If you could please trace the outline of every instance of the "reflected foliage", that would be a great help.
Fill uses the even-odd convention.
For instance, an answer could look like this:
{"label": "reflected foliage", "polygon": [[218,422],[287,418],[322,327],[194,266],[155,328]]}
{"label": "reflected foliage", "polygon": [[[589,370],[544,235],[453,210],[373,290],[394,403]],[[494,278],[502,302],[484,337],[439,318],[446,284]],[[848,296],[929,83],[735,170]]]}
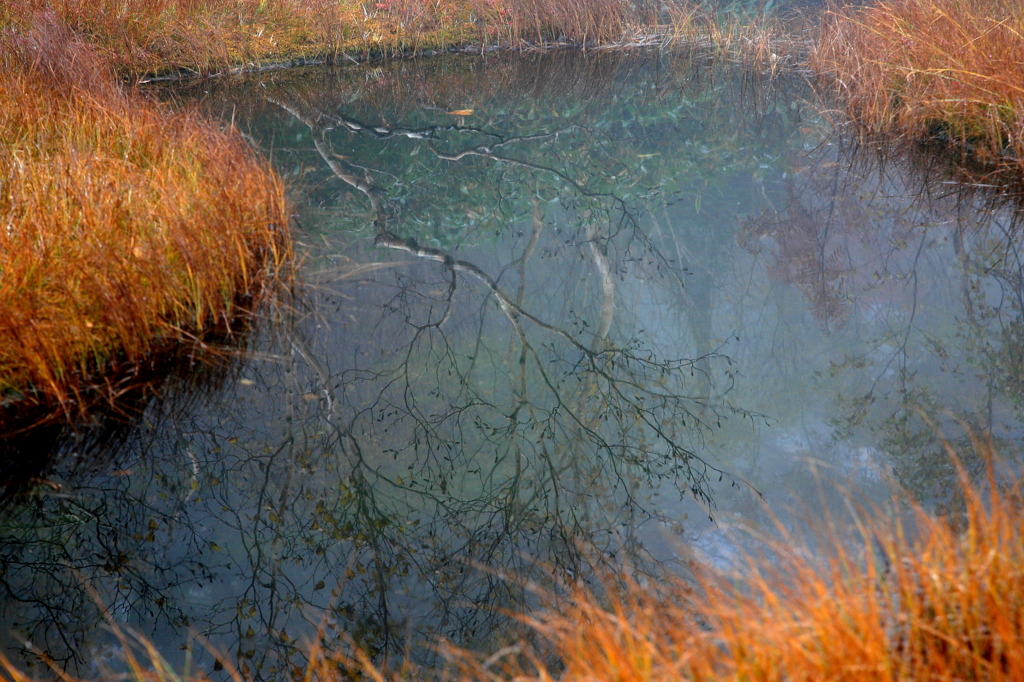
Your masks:
{"label": "reflected foliage", "polygon": [[[240,93],[231,86],[201,104],[225,112],[291,176],[300,200],[297,217],[310,245],[305,303],[275,312],[236,384],[186,416],[154,404],[108,469],[76,476],[73,489],[41,490],[11,518],[10,567],[7,610],[36,647],[68,662],[98,642],[71,624],[97,622],[97,609],[74,581],[95,587],[116,618],[168,635],[193,626],[255,678],[271,677],[302,663],[299,640],[318,630],[332,647],[342,631],[379,656],[422,646],[440,634],[465,643],[492,641],[497,630],[511,627],[497,609],[519,608],[530,599],[516,576],[584,576],[594,561],[628,561],[652,571],[637,530],[661,518],[652,490],[664,482],[714,510],[712,486],[725,470],[700,454],[703,442],[723,420],[754,417],[733,402],[730,364],[708,324],[716,258],[725,259],[738,223],[717,204],[725,196],[742,210],[756,200],[756,177],[781,164],[778,149],[796,135],[801,107],[755,75],[708,66],[699,54],[666,64],[656,57],[565,54],[414,62],[372,69],[283,74]],[[688,331],[683,339],[647,327],[632,301],[649,286],[653,293],[644,305],[672,310]],[[28,542],[52,518],[74,518],[50,543]],[[695,258],[689,238],[717,256]],[[50,582],[28,579],[44,565]]]}

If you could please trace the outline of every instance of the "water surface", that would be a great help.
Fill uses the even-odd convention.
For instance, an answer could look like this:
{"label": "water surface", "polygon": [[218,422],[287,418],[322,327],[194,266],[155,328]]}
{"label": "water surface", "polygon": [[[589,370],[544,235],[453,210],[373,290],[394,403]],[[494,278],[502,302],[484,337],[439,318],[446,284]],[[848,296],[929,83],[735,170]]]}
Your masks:
{"label": "water surface", "polygon": [[1008,459],[1018,454],[1024,379],[1024,298],[1013,216],[904,161],[875,164],[846,148],[817,113],[819,108],[802,77],[714,63],[704,55],[565,53],[440,58],[347,69],[284,72],[241,81],[203,82],[173,93],[238,126],[291,183],[302,262],[298,295],[269,305],[254,330],[200,389],[170,381],[137,419],[109,434],[64,439],[36,491],[7,510],[4,519],[0,642],[29,661],[22,639],[84,675],[119,659],[119,644],[102,626],[101,602],[112,619],[152,637],[172,661],[214,670],[206,645],[226,652],[256,679],[270,679],[302,665],[304,642],[319,630],[330,647],[344,631],[371,654],[429,658],[438,636],[487,651],[514,634],[500,611],[536,603],[517,577],[544,581],[589,576],[596,565],[683,572],[693,557],[729,568],[745,540],[729,531],[742,522],[790,521],[792,505],[814,518],[844,514],[836,481],[881,501],[894,481],[943,512],[957,509],[953,470],[926,415],[958,446],[967,441],[951,414],[992,431]]}

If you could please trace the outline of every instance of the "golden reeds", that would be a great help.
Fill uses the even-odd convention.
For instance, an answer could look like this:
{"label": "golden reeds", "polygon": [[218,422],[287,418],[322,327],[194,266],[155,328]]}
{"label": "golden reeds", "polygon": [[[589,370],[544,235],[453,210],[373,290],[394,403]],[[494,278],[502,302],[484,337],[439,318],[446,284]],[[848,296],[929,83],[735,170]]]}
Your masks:
{"label": "golden reeds", "polygon": [[839,9],[826,14],[811,62],[812,68],[834,86],[849,116],[862,132],[890,134],[911,141],[939,142],[999,170],[1019,176],[1024,170],[1024,4],[1016,0],[888,0],[863,7]]}
{"label": "golden reeds", "polygon": [[288,260],[287,218],[282,184],[266,163],[256,158],[239,136],[187,114],[172,114],[123,91],[98,54],[56,22],[44,17],[31,30],[3,35],[0,51],[0,399],[18,395],[41,402],[56,401],[70,407],[84,384],[115,361],[132,363],[172,340],[195,334],[235,316],[239,299],[256,292],[266,269],[276,270]]}

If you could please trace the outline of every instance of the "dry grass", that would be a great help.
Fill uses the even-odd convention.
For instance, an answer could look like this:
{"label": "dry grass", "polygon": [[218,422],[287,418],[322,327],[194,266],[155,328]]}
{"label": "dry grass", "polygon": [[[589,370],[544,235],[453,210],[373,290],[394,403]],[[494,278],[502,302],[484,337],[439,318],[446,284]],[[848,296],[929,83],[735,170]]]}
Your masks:
{"label": "dry grass", "polygon": [[[209,679],[205,676],[196,675],[189,670],[177,671],[162,657],[153,642],[132,632],[128,632],[116,625],[112,618],[108,618],[108,625],[120,644],[125,672],[111,672],[106,675],[106,679],[132,680],[136,682],[196,682]],[[40,677],[29,674],[17,667],[4,654],[0,652],[0,679],[4,682],[36,682]],[[83,682],[51,663],[51,668],[44,673],[48,677],[66,682]],[[240,675],[235,674],[230,678],[238,682],[244,682]]]}
{"label": "dry grass", "polygon": [[385,56],[465,45],[515,47],[561,41],[572,44],[627,44],[683,40],[703,42],[750,39],[764,29],[747,30],[734,21],[726,28],[693,0],[114,0],[25,0],[0,8],[0,25],[25,31],[44,13],[104,53],[118,72],[138,79],[160,73],[211,73],[237,67],[252,67],[298,59],[356,59],[379,53]]}
{"label": "dry grass", "polygon": [[100,56],[56,23],[43,21],[30,31],[0,37],[0,276],[0,399],[23,393],[29,401],[62,403],[72,411],[84,385],[113,362],[134,363],[170,341],[193,336],[236,315],[241,298],[256,292],[268,267],[275,270],[287,261],[286,211],[282,184],[266,163],[256,158],[237,134],[221,130],[193,115],[168,113],[122,90]]}
{"label": "dry grass", "polygon": [[890,0],[859,8],[847,8],[827,13],[811,62],[812,68],[834,85],[850,117],[863,132],[894,134],[902,139],[948,143],[963,154],[1018,177],[1024,169],[1024,4],[1017,0]]}

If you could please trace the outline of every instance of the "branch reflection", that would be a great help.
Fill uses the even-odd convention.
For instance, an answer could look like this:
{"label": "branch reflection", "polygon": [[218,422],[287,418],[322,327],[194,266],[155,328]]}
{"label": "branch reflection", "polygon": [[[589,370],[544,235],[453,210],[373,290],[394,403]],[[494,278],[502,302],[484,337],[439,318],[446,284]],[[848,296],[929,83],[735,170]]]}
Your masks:
{"label": "branch reflection", "polygon": [[[303,296],[270,309],[235,367],[208,393],[167,386],[90,468],[70,456],[34,473],[46,479],[3,516],[0,621],[13,625],[2,644],[17,650],[20,638],[87,677],[95,663],[116,660],[118,643],[100,630],[101,611],[166,643],[173,664],[177,644],[198,633],[254,679],[280,679],[302,667],[309,637],[343,648],[342,632],[378,659],[408,653],[427,661],[439,635],[484,650],[520,634],[503,612],[531,604],[525,581],[586,580],[597,562],[649,572],[687,570],[688,550],[666,547],[665,530],[712,556],[735,549],[706,518],[724,509],[762,522],[761,493],[778,509],[805,493],[812,481],[800,462],[814,456],[850,474],[891,470],[923,496],[942,491],[944,470],[917,410],[973,409],[1012,444],[1021,425],[1022,266],[1010,239],[1015,219],[1009,213],[923,193],[904,165],[860,167],[816,125],[802,80],[772,80],[700,57],[572,54],[413,62],[365,69],[287,73],[213,92],[201,105],[237,122],[292,180],[305,262]],[[213,656],[192,640],[196,665],[213,672]]]}

